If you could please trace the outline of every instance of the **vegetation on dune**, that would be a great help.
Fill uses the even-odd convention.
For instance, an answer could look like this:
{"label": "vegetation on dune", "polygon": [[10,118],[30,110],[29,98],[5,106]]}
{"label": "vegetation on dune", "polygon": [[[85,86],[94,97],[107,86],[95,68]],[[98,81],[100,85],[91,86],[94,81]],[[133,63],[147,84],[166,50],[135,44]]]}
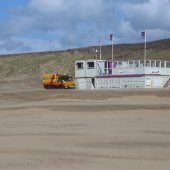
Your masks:
{"label": "vegetation on dune", "polygon": [[[40,75],[40,76],[44,73],[48,73],[57,72],[61,74],[71,74],[74,78],[74,64],[75,60],[88,59],[96,58],[96,48],[100,47],[91,47],[62,51],[54,52],[34,53],[22,54],[8,55],[0,56],[0,74],[5,76],[24,75]],[[143,59],[143,51],[144,47],[141,43],[139,44],[123,44],[114,46],[114,59],[118,60],[125,59]],[[170,60],[170,39],[165,39],[167,40],[163,40],[152,42],[147,43],[147,58],[149,59]],[[111,44],[106,46],[102,46],[102,59],[111,59]]]}

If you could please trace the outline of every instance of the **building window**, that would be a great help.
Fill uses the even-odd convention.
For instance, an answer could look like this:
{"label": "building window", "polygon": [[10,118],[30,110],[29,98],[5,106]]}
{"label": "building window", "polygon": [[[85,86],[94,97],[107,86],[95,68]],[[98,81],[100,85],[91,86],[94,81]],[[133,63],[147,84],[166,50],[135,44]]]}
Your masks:
{"label": "building window", "polygon": [[87,68],[92,69],[94,68],[94,62],[88,62],[87,64]]}
{"label": "building window", "polygon": [[77,63],[77,69],[83,69],[83,63]]}
{"label": "building window", "polygon": [[160,67],[160,61],[156,61],[156,67]]}
{"label": "building window", "polygon": [[118,61],[118,65],[121,66],[122,66],[122,61]]}
{"label": "building window", "polygon": [[144,67],[144,61],[140,61],[140,67]]}
{"label": "building window", "polygon": [[147,60],[145,62],[146,67],[150,67],[150,62],[151,61]]}
{"label": "building window", "polygon": [[151,61],[151,67],[155,67],[155,61]]}
{"label": "building window", "polygon": [[139,61],[135,61],[135,67],[139,67]]}
{"label": "building window", "polygon": [[134,61],[129,61],[129,68],[133,68],[134,67],[133,62]]}
{"label": "building window", "polygon": [[170,68],[170,62],[166,62],[166,67],[169,68]]}
{"label": "building window", "polygon": [[117,66],[117,62],[113,62],[113,68],[116,68]]}
{"label": "building window", "polygon": [[161,61],[161,67],[164,68],[165,66],[165,61]]}

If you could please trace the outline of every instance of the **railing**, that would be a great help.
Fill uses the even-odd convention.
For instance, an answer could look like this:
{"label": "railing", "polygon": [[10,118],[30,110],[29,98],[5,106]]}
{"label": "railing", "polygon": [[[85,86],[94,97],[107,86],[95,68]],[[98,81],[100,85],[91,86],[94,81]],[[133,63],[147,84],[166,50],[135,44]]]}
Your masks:
{"label": "railing", "polygon": [[169,87],[170,83],[170,76],[168,76],[167,78],[166,76],[166,80],[164,77],[163,82],[163,87],[165,88]]}
{"label": "railing", "polygon": [[135,67],[139,68],[137,67],[143,68],[143,67],[147,68],[145,67],[160,68],[169,68],[170,70],[170,61],[156,60],[146,60],[145,62],[142,60],[121,60],[113,61],[107,60],[109,61],[102,61],[106,63],[107,63],[107,67],[113,66],[111,67],[116,68],[123,68],[121,67],[126,68],[124,67],[129,68],[137,68]]}
{"label": "railing", "polygon": [[103,73],[104,73],[100,67],[100,66],[97,62],[97,69],[96,67],[97,71],[97,75],[103,75]]}

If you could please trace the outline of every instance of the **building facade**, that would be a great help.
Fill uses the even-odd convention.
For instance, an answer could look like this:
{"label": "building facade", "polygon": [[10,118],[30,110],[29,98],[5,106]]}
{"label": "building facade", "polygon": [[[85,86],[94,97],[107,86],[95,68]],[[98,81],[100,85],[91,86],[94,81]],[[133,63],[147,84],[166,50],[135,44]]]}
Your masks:
{"label": "building facade", "polygon": [[124,60],[118,61],[98,60],[93,59],[89,60],[79,60],[75,62],[75,71],[76,87],[79,89],[87,89],[120,88],[165,88],[170,86],[170,61],[154,60],[146,60],[145,62],[142,60]]}

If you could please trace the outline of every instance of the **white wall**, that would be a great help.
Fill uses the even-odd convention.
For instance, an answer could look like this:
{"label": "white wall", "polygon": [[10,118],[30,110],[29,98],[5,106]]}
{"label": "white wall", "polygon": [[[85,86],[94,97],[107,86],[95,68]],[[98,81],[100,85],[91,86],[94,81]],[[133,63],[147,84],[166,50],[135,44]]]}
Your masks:
{"label": "white wall", "polygon": [[[86,77],[86,64],[85,60],[79,60],[75,62],[75,77]],[[83,63],[83,68],[77,68],[77,64],[79,63]]]}
{"label": "white wall", "polygon": [[163,77],[161,76],[145,76],[145,88],[162,88],[163,84]]}

